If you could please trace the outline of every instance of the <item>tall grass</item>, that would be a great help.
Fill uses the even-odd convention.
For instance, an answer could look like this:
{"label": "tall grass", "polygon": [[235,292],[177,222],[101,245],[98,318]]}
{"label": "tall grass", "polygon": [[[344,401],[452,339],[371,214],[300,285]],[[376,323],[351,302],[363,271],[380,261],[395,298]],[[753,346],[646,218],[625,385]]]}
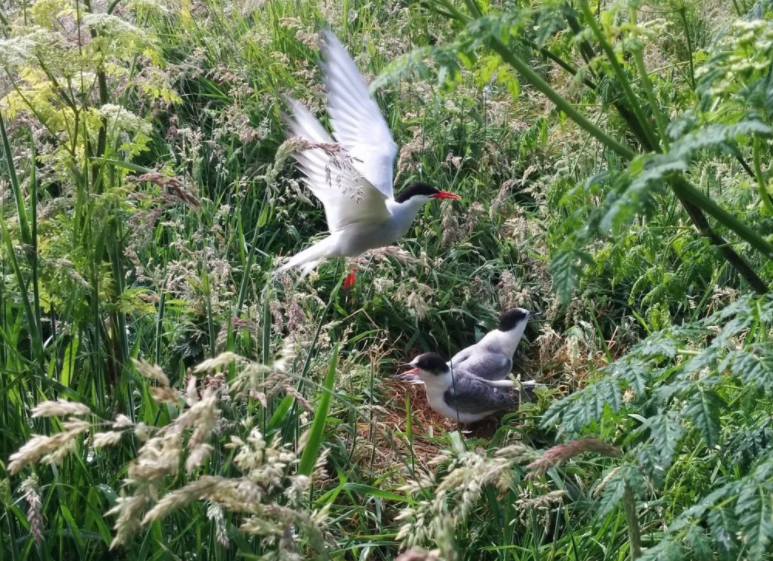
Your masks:
{"label": "tall grass", "polygon": [[[282,2],[37,2],[9,3],[0,22],[1,155],[0,406],[0,553],[3,559],[319,558],[394,559],[405,546],[438,547],[444,559],[767,559],[769,498],[769,303],[747,295],[766,292],[771,278],[767,162],[769,158],[768,50],[749,47],[771,36],[764,1],[751,12],[756,22],[729,25],[751,6],[658,1],[637,7],[540,1],[529,8],[498,3]],[[283,145],[282,98],[288,92],[319,112],[323,107],[315,41],[321,25],[332,26],[370,80],[400,149],[396,189],[417,178],[462,194],[462,203],[427,206],[398,250],[362,258],[357,287],[341,289],[344,264],[331,260],[305,281],[270,276],[279,258],[297,252],[324,229],[323,212],[300,184]],[[500,311],[514,305],[544,310],[549,320],[530,329],[515,372],[549,386],[534,402],[468,434],[429,413],[422,395],[387,379],[418,351],[437,350],[449,356],[493,327]],[[233,482],[261,487],[260,498],[231,495]],[[46,404],[61,398],[86,408],[76,415]],[[137,468],[157,446],[150,474]],[[615,444],[614,450],[588,444],[587,435]],[[124,510],[130,497],[146,500],[137,512]],[[8,463],[29,442],[27,462]],[[724,489],[719,504],[708,501],[712,489]],[[43,449],[55,464],[40,463]]]}

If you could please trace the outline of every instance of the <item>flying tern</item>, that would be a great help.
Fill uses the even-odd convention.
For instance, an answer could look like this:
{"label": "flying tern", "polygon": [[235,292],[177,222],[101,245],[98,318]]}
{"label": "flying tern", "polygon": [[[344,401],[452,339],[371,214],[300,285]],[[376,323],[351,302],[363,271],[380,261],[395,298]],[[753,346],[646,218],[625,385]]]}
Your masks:
{"label": "flying tern", "polygon": [[[370,96],[366,82],[343,46],[332,32],[326,30],[321,48],[324,60],[321,64],[327,91],[327,110],[335,141],[313,114],[299,101],[288,99],[293,115],[285,117],[290,135],[305,141],[306,147],[293,155],[305,177],[305,184],[323,204],[330,235],[292,257],[275,272],[281,272],[298,267],[304,276],[314,269],[322,259],[329,257],[355,257],[369,250],[392,244],[407,232],[415,217],[426,203],[434,199],[461,199],[457,195],[420,182],[411,183],[395,198],[393,191],[393,167],[398,148],[374,99]],[[353,270],[346,283],[353,282]]]}

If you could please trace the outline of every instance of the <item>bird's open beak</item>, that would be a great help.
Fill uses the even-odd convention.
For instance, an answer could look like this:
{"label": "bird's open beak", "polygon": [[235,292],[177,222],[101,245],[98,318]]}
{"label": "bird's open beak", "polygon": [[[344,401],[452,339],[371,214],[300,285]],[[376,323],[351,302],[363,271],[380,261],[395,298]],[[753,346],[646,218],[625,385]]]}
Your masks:
{"label": "bird's open beak", "polygon": [[[400,374],[395,374],[392,378],[413,384],[423,384],[423,383],[418,375],[419,373],[419,369],[414,367],[414,368]],[[406,364],[402,366],[413,366],[410,364]]]}
{"label": "bird's open beak", "polygon": [[431,198],[438,199],[447,199],[460,200],[461,196],[458,195],[450,192],[444,191],[439,191],[438,193],[431,196]]}

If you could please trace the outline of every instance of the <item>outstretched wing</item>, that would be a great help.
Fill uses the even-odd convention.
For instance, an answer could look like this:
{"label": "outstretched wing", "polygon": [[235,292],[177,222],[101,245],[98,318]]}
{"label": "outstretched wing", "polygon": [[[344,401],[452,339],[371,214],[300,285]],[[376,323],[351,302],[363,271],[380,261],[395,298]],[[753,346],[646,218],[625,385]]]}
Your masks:
{"label": "outstretched wing", "polygon": [[496,411],[518,406],[518,398],[516,394],[500,390],[489,385],[484,380],[480,380],[467,376],[457,376],[454,385],[445,392],[444,399],[449,406],[456,409],[460,413],[476,414]]}
{"label": "outstretched wing", "polygon": [[326,145],[326,148],[311,148],[294,154],[299,168],[306,176],[306,185],[323,204],[330,232],[334,233],[354,224],[368,224],[379,223],[389,219],[391,215],[386,205],[386,196],[376,188],[351,165],[351,161],[343,151],[336,152],[334,141],[313,114],[301,103],[292,99],[287,99],[293,110],[293,117],[285,115],[290,135],[298,137],[309,142]]}
{"label": "outstretched wing", "polygon": [[344,47],[333,33],[328,30],[324,32],[324,43],[322,49],[324,60],[321,64],[327,89],[327,107],[336,140],[344,147],[354,160],[354,167],[387,198],[394,198],[393,185],[393,169],[397,148],[387,124],[378,106],[369,93],[364,79]]}

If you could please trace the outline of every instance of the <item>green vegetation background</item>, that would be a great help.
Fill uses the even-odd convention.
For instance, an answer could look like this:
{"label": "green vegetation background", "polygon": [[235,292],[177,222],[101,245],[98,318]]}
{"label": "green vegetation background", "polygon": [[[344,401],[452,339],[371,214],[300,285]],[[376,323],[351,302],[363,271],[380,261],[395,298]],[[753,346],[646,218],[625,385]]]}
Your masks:
{"label": "green vegetation background", "polygon": [[[0,3],[0,203],[2,214],[0,314],[0,559],[390,559],[415,546],[403,559],[772,560],[773,518],[773,349],[770,343],[773,204],[769,193],[773,102],[773,8],[767,0],[627,0],[410,1],[4,0]],[[299,251],[324,230],[323,210],[298,180],[281,120],[284,94],[292,94],[321,116],[325,105],[317,46],[321,26],[333,28],[370,82],[399,145],[395,188],[419,179],[463,195],[461,202],[428,205],[400,245],[357,260],[359,284],[345,292],[340,285],[349,264],[329,260],[304,281],[270,275],[279,258]],[[456,352],[493,327],[500,311],[515,306],[542,310],[546,321],[532,324],[517,356],[516,374],[547,386],[532,403],[468,434],[432,416],[419,393],[388,380],[418,351]]]}

